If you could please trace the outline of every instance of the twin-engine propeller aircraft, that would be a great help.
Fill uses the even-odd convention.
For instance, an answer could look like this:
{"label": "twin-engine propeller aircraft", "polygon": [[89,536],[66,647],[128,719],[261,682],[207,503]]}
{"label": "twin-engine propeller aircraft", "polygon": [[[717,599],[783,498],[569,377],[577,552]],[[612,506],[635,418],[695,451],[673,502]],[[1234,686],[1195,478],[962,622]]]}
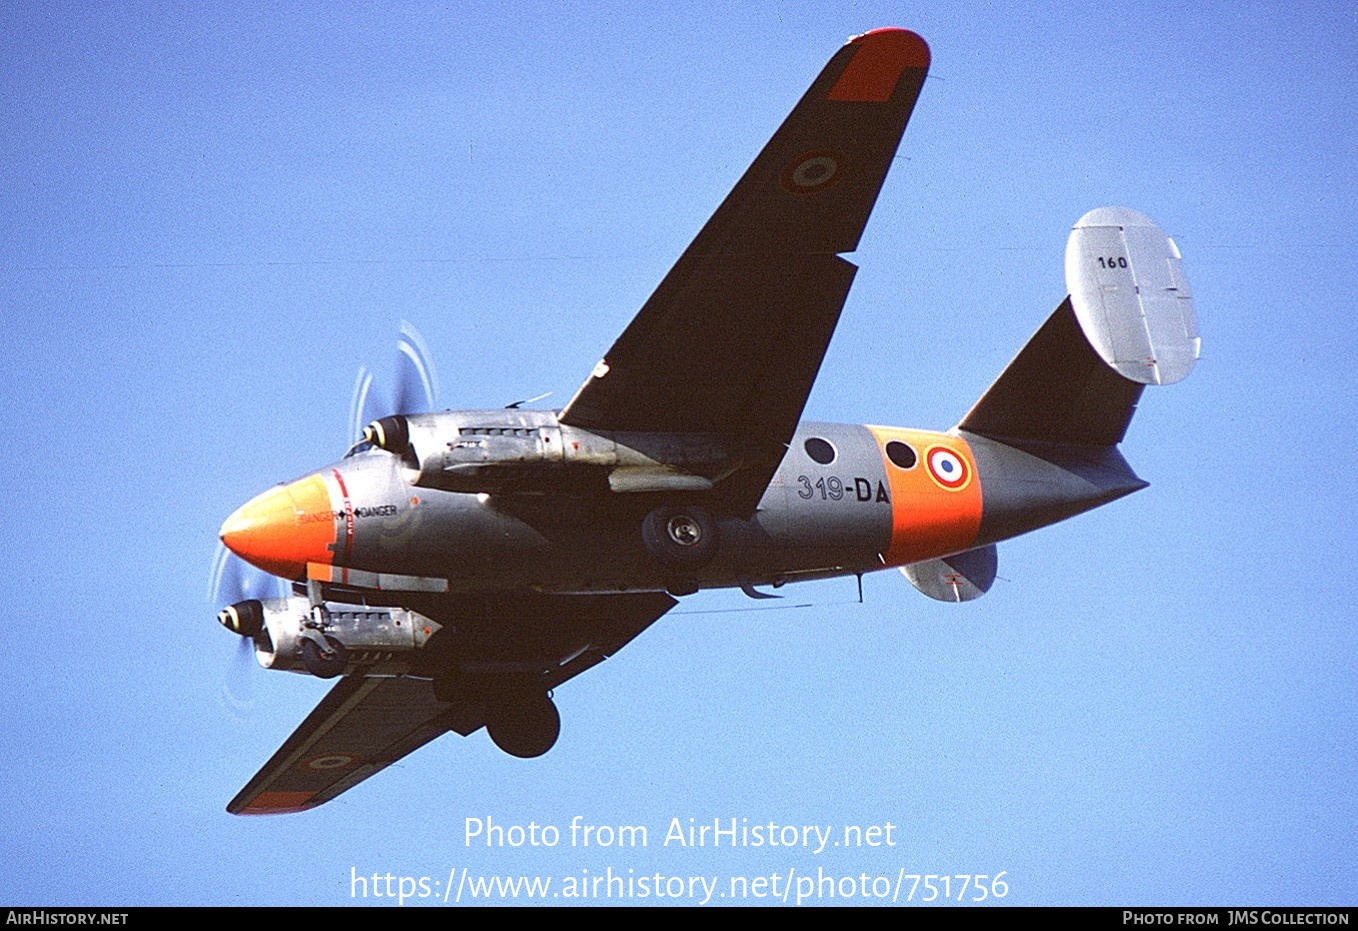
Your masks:
{"label": "twin-engine propeller aircraft", "polygon": [[341,680],[227,808],[235,814],[285,813],[319,806],[449,730],[468,735],[484,726],[497,747],[517,757],[535,757],[552,748],[561,728],[551,691],[621,649],[689,593],[708,588],[773,586],[899,567],[923,594],[945,601],[968,601],[987,591],[995,578],[997,542],[1094,508],[1145,487],[1117,450],[1145,385],[1175,382],[1190,373],[1200,350],[1192,304],[1175,245],[1147,217],[1121,207],[1093,210],[1075,223],[1065,257],[1069,295],[960,423],[947,432],[798,421],[857,270],[842,254],[854,251],[926,77],[931,52],[919,35],[892,27],[852,38],[833,58],[697,237],[563,410],[400,411],[373,421],[343,460],[254,498],[225,520],[220,538],[239,558],[293,583],[289,598],[241,600],[220,612],[221,623],[252,642],[261,665]]}

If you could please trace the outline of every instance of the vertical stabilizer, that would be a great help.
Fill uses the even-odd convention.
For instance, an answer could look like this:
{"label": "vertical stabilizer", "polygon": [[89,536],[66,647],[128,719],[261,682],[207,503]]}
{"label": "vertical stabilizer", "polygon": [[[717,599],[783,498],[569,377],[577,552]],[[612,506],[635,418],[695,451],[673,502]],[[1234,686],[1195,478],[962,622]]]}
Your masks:
{"label": "vertical stabilizer", "polygon": [[1127,208],[1108,207],[1091,211],[1077,221],[1068,240],[1065,262],[1066,279],[1072,306],[1084,332],[1101,358],[1121,375],[1142,384],[1171,384],[1189,375],[1200,352],[1195,313],[1177,246],[1152,220]]}
{"label": "vertical stabilizer", "polygon": [[1176,246],[1151,220],[1133,210],[1109,207],[1089,212],[1077,222],[1068,240],[1066,259],[1067,297],[957,427],[961,430],[1006,441],[1106,446],[1121,442],[1145,384],[1169,384],[1188,376],[1201,350],[1192,300]]}

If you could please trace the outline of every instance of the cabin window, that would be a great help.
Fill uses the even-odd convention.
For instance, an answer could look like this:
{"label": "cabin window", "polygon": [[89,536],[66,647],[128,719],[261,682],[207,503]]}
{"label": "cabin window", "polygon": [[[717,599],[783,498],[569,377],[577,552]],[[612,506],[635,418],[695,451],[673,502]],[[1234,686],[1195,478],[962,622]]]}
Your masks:
{"label": "cabin window", "polygon": [[886,454],[891,463],[902,469],[911,469],[917,464],[917,455],[912,447],[902,442],[894,440],[887,443],[885,447]]}
{"label": "cabin window", "polygon": [[836,451],[833,445],[826,440],[818,437],[812,437],[805,441],[804,448],[808,456],[818,464],[827,465],[833,462],[836,457]]}

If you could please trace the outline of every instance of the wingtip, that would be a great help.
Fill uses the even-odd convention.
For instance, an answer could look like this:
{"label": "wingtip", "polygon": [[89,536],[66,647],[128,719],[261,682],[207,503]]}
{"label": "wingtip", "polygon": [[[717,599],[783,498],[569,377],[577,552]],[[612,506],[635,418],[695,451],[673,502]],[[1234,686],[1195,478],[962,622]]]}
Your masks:
{"label": "wingtip", "polygon": [[842,71],[827,95],[828,100],[875,103],[886,102],[892,98],[903,74],[909,71],[927,71],[930,61],[929,47],[921,37],[910,31],[894,27],[878,29],[850,39],[847,47],[852,49]]}
{"label": "wingtip", "polygon": [[314,801],[315,793],[308,791],[265,791],[257,794],[247,800],[235,799],[226,807],[229,814],[249,816],[287,814],[305,811],[319,804]]}
{"label": "wingtip", "polygon": [[878,47],[884,51],[890,51],[891,55],[902,67],[913,68],[928,68],[931,62],[931,53],[928,43],[915,32],[899,27],[882,27],[851,37],[846,44]]}

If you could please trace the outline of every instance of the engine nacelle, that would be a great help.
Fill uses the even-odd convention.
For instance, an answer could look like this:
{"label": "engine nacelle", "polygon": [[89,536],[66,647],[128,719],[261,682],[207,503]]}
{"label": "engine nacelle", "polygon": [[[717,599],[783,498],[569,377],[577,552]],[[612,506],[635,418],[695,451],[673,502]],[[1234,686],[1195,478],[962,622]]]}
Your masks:
{"label": "engine nacelle", "polygon": [[547,492],[579,480],[605,480],[614,492],[710,491],[716,481],[740,466],[740,454],[721,437],[699,434],[652,434],[587,430],[559,423],[553,411],[504,409],[391,416],[374,422],[365,429],[364,440],[401,458],[407,469],[407,478],[413,485],[455,492],[496,494],[509,489]]}
{"label": "engine nacelle", "polygon": [[329,670],[324,675],[349,674],[384,676],[404,675],[410,671],[416,654],[440,628],[439,624],[419,613],[401,607],[373,607],[328,601],[314,610],[305,596],[291,596],[287,598],[243,602],[222,612],[227,617],[262,615],[260,628],[253,635],[244,633],[223,619],[224,626],[253,639],[257,661],[265,668],[321,675],[307,660],[308,651],[315,653],[317,646],[340,644],[341,664]]}

